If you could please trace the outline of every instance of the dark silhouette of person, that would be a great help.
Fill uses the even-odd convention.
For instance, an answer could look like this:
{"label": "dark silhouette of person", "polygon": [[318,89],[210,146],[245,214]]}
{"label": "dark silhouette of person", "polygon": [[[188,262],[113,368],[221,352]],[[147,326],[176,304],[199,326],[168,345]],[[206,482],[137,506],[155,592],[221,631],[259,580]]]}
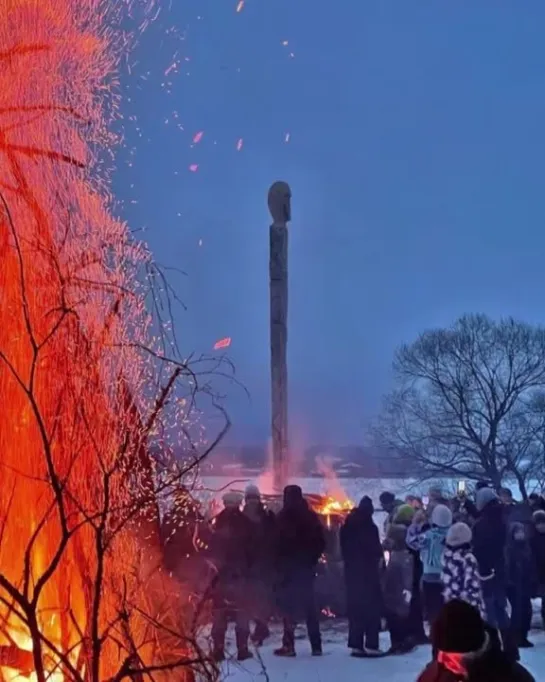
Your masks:
{"label": "dark silhouette of person", "polygon": [[374,507],[371,499],[365,495],[356,508],[349,513],[340,531],[340,541],[343,560],[346,589],[346,598],[349,627],[348,645],[352,650],[352,655],[361,657],[379,655],[379,637],[382,606],[380,580],[380,563],[383,557],[378,528],[373,520]]}
{"label": "dark silhouette of person", "polygon": [[275,561],[278,574],[277,588],[279,607],[283,617],[284,630],[282,647],[273,652],[278,656],[295,656],[295,627],[298,619],[304,616],[313,655],[321,655],[322,647],[314,585],[317,565],[320,558],[325,549],[325,537],[323,527],[317,515],[309,507],[299,486],[291,485],[284,488],[284,504],[276,519],[275,540]]}

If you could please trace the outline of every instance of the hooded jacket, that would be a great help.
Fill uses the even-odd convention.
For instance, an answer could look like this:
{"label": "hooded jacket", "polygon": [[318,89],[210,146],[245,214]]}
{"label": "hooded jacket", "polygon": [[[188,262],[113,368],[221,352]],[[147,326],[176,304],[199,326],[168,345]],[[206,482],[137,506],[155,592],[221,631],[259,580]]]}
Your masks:
{"label": "hooded jacket", "polygon": [[358,507],[352,510],[347,517],[340,531],[340,542],[346,580],[364,583],[370,579],[374,584],[378,580],[380,559],[384,558],[380,542],[378,529],[373,520],[373,507],[364,498]]}
{"label": "hooded jacket", "polygon": [[448,528],[442,528],[435,526],[429,528],[423,532],[419,532],[418,527],[412,526],[408,529],[407,540],[407,544],[409,548],[415,551],[419,551],[423,567],[423,573],[422,578],[424,582],[441,582],[442,561]]}
{"label": "hooded jacket", "polygon": [[276,565],[281,575],[285,575],[301,571],[307,572],[314,570],[325,548],[325,536],[323,527],[317,515],[309,507],[298,486],[287,486],[284,492],[284,506],[277,516],[274,541]]}
{"label": "hooded jacket", "polygon": [[501,649],[497,634],[491,629],[487,629],[487,636],[484,644],[479,650],[462,654],[456,654],[438,651],[436,660],[430,663],[418,678],[418,682],[535,682],[533,676],[520,664],[512,662]]}

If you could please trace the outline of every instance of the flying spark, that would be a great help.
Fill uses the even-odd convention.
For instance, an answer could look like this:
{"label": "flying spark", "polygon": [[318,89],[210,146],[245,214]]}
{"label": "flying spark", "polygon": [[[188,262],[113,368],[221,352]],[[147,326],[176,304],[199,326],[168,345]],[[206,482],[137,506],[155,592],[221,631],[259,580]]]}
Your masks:
{"label": "flying spark", "polygon": [[228,348],[231,344],[231,337],[226,337],[220,340],[219,340],[215,343],[213,348],[214,350],[218,350]]}

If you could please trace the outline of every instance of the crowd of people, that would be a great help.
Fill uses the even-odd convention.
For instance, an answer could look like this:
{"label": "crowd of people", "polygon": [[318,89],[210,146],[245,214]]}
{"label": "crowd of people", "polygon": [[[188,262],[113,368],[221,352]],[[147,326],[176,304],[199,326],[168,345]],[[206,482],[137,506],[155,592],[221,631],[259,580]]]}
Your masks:
{"label": "crowd of people", "polygon": [[[323,526],[317,515],[309,507],[299,486],[293,485],[285,487],[282,508],[276,516],[262,504],[259,490],[254,486],[248,486],[243,497],[234,491],[223,496],[224,508],[214,520],[214,531],[209,542],[209,551],[216,568],[210,591],[213,605],[213,622],[212,631],[213,655],[216,661],[224,660],[224,643],[227,624],[231,618],[236,624],[237,657],[240,662],[252,657],[248,645],[250,637],[255,645],[260,646],[269,635],[268,623],[274,612],[280,613],[283,623],[283,645],[275,651],[276,656],[295,657],[295,629],[298,618],[305,619],[313,656],[322,655],[322,646],[318,611],[315,599],[314,582],[318,563],[325,549],[325,538]],[[254,630],[250,634],[250,621],[254,621]]]}
{"label": "crowd of people", "polygon": [[[535,494],[525,503],[516,503],[507,489],[496,491],[484,483],[478,484],[473,501],[464,492],[449,500],[438,489],[432,489],[425,504],[414,496],[401,501],[387,491],[380,496],[381,509],[387,513],[382,536],[374,519],[375,507],[367,495],[346,517],[340,531],[349,626],[348,643],[352,656],[364,658],[404,654],[431,640],[434,659],[421,678],[422,682],[464,679],[454,676],[464,664],[479,670],[480,660],[494,653],[492,669],[501,662],[505,680],[532,680],[519,664],[519,648],[533,646],[529,638],[533,597],[542,596],[542,615],[545,622],[545,500]],[[274,652],[276,656],[295,657],[295,631],[297,620],[305,620],[313,656],[323,654],[314,585],[317,567],[326,545],[323,522],[309,507],[298,485],[285,488],[282,509],[275,515],[263,505],[258,488],[249,485],[244,496],[231,491],[224,496],[224,508],[215,519],[209,550],[216,569],[210,591],[213,607],[213,655],[218,662],[225,657],[224,640],[229,619],[235,620],[238,660],[250,658],[249,640],[259,647],[269,636],[269,622],[275,612],[283,621],[283,645]],[[391,639],[389,651],[380,650],[379,634],[385,621]],[[456,636],[449,624],[468,621]]]}

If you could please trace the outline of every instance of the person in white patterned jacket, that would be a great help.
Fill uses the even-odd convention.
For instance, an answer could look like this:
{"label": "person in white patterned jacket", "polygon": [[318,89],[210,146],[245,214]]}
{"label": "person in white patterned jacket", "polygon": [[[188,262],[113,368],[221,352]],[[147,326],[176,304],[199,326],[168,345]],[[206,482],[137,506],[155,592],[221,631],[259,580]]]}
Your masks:
{"label": "person in white patterned jacket", "polygon": [[471,549],[472,531],[467,524],[460,522],[451,526],[446,537],[446,546],[443,554],[441,580],[443,587],[443,595],[445,603],[457,599],[467,602],[479,610],[481,617],[485,617],[485,609],[477,560]]}

